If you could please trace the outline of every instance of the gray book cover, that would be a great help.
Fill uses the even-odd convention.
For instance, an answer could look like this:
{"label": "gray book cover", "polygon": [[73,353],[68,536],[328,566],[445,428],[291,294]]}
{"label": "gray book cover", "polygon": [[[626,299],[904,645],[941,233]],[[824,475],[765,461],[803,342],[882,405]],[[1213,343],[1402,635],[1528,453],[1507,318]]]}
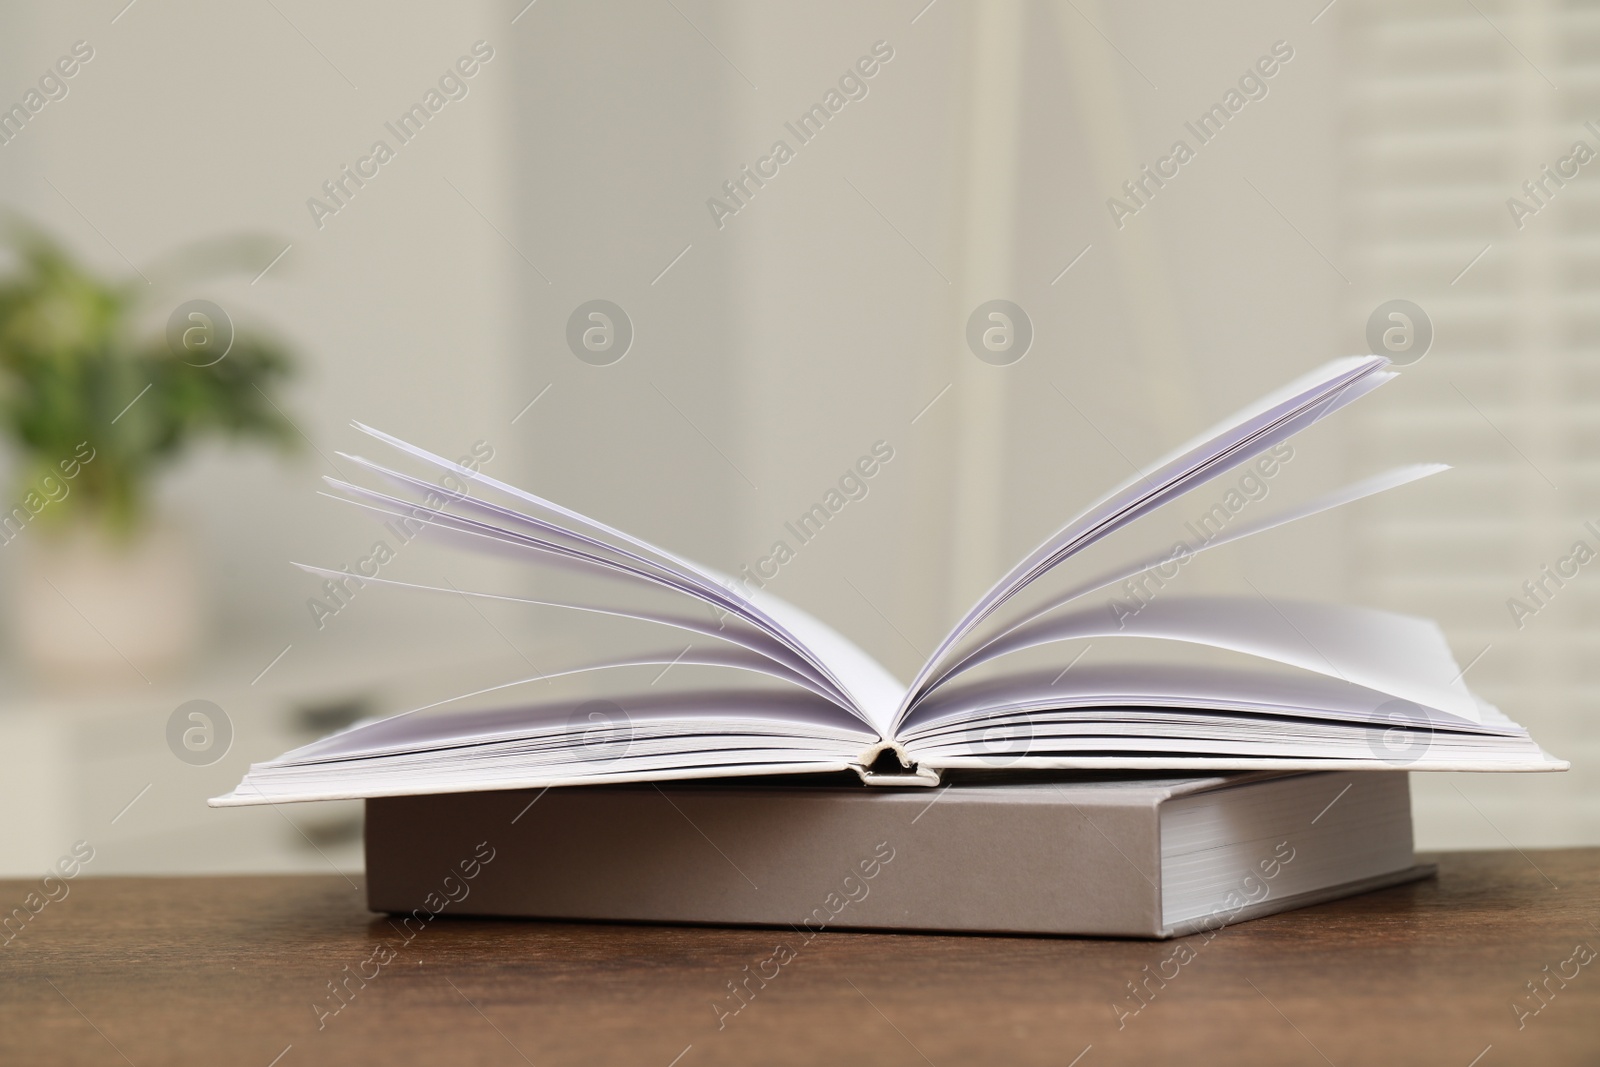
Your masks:
{"label": "gray book cover", "polygon": [[800,930],[855,929],[1171,937],[1426,876],[1413,858],[1408,779],[1402,771],[1284,775],[1250,774],[1197,778],[1102,776],[1074,780],[953,784],[934,790],[825,785],[673,784],[475,792],[368,799],[365,806],[368,906],[420,924],[441,915],[778,926]]}

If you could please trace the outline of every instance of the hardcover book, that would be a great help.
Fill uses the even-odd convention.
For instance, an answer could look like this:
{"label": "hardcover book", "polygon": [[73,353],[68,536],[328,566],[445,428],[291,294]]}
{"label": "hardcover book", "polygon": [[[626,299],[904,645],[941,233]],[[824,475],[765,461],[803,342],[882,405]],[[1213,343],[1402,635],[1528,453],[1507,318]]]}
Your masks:
{"label": "hardcover book", "polygon": [[925,791],[817,784],[680,783],[379,798],[366,802],[366,878],[369,906],[413,926],[441,915],[759,925],[783,928],[775,937],[796,952],[819,931],[841,929],[882,929],[1169,938],[1424,877],[1433,870],[1413,858],[1408,775],[1393,773],[1242,774],[1183,778],[1160,775],[1078,774],[1067,780],[1012,775]]}

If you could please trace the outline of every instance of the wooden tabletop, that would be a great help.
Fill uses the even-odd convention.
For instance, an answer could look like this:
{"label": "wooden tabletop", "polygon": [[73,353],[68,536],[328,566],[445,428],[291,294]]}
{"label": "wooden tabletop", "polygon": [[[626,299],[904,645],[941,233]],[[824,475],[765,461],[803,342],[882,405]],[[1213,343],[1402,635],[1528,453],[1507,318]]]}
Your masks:
{"label": "wooden tabletop", "polygon": [[[1439,1064],[1454,1067],[1600,1062],[1600,849],[1442,854],[1438,878],[1172,942],[825,933],[804,944],[790,931],[440,920],[403,943],[389,922],[366,911],[359,885],[339,877],[79,878],[0,944],[0,1064],[215,1064],[290,1067],[318,1064],[648,1065],[761,1064],[1200,1064]],[[765,985],[753,979],[741,1010],[728,988],[772,957],[781,942],[794,952]],[[1171,976],[1135,1014],[1126,984],[1144,978],[1146,967]],[[2,882],[0,904],[19,907],[38,883]],[[328,985],[360,972],[375,978],[349,978],[339,1000]]]}

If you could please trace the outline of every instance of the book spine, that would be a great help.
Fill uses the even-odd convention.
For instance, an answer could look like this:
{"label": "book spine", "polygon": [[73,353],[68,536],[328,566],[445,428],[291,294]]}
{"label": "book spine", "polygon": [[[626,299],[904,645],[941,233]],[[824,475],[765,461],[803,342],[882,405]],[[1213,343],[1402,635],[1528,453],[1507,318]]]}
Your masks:
{"label": "book spine", "polygon": [[866,749],[851,766],[866,785],[896,787],[937,787],[940,783],[940,775],[936,770],[920,766],[899,743],[888,741],[881,741]]}

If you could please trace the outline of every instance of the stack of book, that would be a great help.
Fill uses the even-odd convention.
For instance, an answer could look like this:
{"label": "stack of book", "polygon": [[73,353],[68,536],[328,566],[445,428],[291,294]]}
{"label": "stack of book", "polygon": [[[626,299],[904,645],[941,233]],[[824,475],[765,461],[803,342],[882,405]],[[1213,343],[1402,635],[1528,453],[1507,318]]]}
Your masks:
{"label": "stack of book", "polygon": [[[563,598],[414,585],[376,576],[361,581],[628,619],[680,633],[680,643],[487,686],[469,698],[563,678],[619,677],[671,667],[697,684],[617,688],[605,697],[463,707],[448,701],[357,726],[253,768],[217,806],[367,797],[368,888],[374,910],[562,918],[1166,937],[1421,876],[1413,856],[1407,771],[1564,770],[1516,724],[1471,692],[1438,626],[1412,616],[1269,597],[1182,596],[1165,588],[1195,555],[1442,472],[1441,464],[1403,466],[1262,514],[1241,515],[1227,494],[1209,536],[1114,558],[1101,549],[1228,471],[1263,477],[1292,436],[1395,377],[1378,356],[1335,361],[1273,393],[1137,473],[1041,543],[970,607],[907,685],[839,632],[784,600],[528,492],[359,424],[421,474],[346,456],[392,492],[328,479],[350,501],[408,529],[583,576],[596,591]],[[1106,645],[1138,650],[1137,655],[1079,660]],[[342,582],[347,572],[304,568]]]}

